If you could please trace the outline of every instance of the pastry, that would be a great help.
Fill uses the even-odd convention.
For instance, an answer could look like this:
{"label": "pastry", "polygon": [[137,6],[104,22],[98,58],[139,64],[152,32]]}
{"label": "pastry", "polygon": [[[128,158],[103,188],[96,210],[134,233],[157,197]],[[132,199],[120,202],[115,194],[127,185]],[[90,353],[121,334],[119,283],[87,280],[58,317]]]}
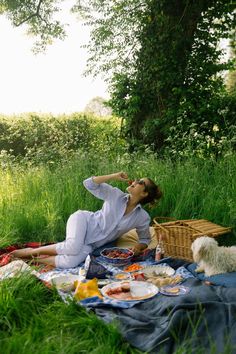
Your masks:
{"label": "pastry", "polygon": [[179,289],[180,291],[179,287],[174,287],[172,288],[165,288],[165,291],[166,293],[175,294],[179,293]]}

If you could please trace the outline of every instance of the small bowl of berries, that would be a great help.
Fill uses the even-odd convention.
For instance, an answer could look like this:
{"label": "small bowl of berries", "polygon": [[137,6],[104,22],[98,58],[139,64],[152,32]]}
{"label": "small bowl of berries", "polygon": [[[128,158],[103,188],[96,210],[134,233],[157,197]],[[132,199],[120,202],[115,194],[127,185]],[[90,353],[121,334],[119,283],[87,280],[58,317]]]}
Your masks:
{"label": "small bowl of berries", "polygon": [[110,248],[106,248],[100,253],[102,261],[109,263],[112,265],[117,266],[121,266],[128,265],[132,259],[134,255],[134,253],[132,250],[125,248],[114,247]]}

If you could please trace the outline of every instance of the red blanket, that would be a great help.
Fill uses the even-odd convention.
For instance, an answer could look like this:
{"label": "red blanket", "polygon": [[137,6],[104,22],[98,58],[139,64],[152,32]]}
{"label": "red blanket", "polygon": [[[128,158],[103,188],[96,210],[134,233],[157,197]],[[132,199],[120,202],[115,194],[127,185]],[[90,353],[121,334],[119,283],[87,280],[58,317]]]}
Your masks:
{"label": "red blanket", "polygon": [[[9,246],[5,248],[0,249],[0,267],[1,267],[11,262],[12,261],[11,252],[17,249],[28,248],[26,247],[36,248],[38,247],[48,245],[53,243],[30,242],[23,244],[14,244]],[[43,267],[42,271],[46,271],[48,270],[48,266],[43,266]]]}

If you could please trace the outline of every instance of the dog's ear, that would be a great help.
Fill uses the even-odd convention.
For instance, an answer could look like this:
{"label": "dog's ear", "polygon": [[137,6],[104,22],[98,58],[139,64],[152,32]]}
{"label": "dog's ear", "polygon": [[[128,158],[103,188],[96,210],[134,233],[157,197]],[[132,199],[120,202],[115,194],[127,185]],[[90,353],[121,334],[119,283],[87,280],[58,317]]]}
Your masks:
{"label": "dog's ear", "polygon": [[208,255],[210,250],[209,251],[209,246],[205,245],[201,245],[198,251],[199,256],[200,258],[204,258]]}
{"label": "dog's ear", "polygon": [[196,251],[197,252],[200,259],[202,258],[206,258],[205,259],[211,255],[215,250],[218,246],[218,244],[216,240],[207,236],[202,236],[204,237],[200,237],[195,240],[197,248]]}
{"label": "dog's ear", "polygon": [[206,258],[209,254],[210,253],[212,252],[212,247],[208,245],[204,244],[202,245],[201,245],[198,251],[198,254],[200,258]]}

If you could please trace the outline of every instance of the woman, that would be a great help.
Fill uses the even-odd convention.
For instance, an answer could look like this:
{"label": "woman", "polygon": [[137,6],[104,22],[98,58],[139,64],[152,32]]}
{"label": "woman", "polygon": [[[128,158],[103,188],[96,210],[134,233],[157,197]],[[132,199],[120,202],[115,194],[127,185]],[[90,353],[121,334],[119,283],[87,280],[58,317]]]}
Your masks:
{"label": "woman", "polygon": [[66,228],[66,240],[52,245],[44,246],[35,249],[29,248],[17,250],[10,253],[15,257],[22,258],[37,257],[43,255],[46,257],[36,259],[38,262],[61,268],[68,268],[75,267],[85,260],[88,254],[97,248],[109,242],[113,241],[126,232],[136,227],[139,238],[139,242],[133,249],[136,255],[145,249],[150,242],[151,237],[149,231],[150,215],[140,206],[149,203],[160,198],[162,194],[158,186],[150,178],[143,178],[139,180],[135,180],[127,189],[128,194],[121,191],[121,190],[106,183],[110,181],[128,181],[128,175],[123,172],[118,172],[113,174],[101,176],[96,176],[86,179],[83,183],[86,189],[96,197],[105,201],[104,202],[102,209],[95,212],[85,211],[78,210],[69,217]]}

